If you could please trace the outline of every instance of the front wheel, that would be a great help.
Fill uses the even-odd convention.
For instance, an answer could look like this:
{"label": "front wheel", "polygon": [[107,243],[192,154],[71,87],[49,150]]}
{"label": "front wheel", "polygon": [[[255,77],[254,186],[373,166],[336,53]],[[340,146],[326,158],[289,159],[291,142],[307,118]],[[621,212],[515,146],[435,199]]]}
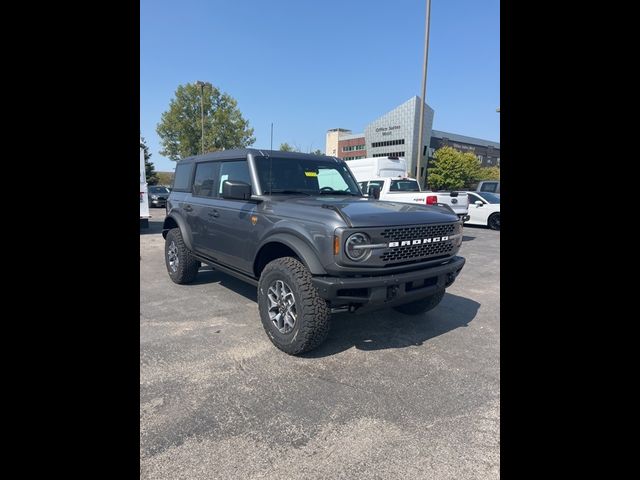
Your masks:
{"label": "front wheel", "polygon": [[329,330],[330,310],[326,302],[318,293],[312,282],[312,276],[305,266],[294,257],[284,257],[272,261],[265,267],[260,277],[258,288],[258,303],[261,320],[266,333],[276,347],[290,355],[298,355],[316,348],[325,340]]}
{"label": "front wheel", "polygon": [[416,315],[430,311],[440,303],[444,296],[445,292],[444,289],[439,291],[431,296],[421,299],[417,301],[393,307],[393,309],[401,313],[409,315]]}
{"label": "front wheel", "polygon": [[500,231],[500,214],[498,213],[494,213],[489,217],[488,221],[488,225],[491,229]]}
{"label": "front wheel", "polygon": [[181,232],[179,228],[174,228],[168,231],[165,242],[165,260],[168,273],[172,281],[178,284],[184,284],[192,282],[195,278],[198,272],[201,263],[193,257],[184,242]]}

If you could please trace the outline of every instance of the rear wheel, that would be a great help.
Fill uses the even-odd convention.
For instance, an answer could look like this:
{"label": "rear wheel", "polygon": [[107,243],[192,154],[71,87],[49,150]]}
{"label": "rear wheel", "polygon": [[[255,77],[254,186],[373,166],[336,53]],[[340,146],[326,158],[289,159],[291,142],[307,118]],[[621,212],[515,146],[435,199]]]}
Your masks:
{"label": "rear wheel", "polygon": [[488,225],[491,229],[500,231],[500,214],[498,213],[494,213],[489,217],[488,221]]}
{"label": "rear wheel", "polygon": [[417,301],[393,307],[394,310],[409,315],[415,315],[428,312],[434,308],[440,303],[444,296],[445,292],[444,289],[439,291],[431,296],[421,299]]}
{"label": "rear wheel", "polygon": [[326,302],[318,293],[312,282],[312,276],[305,266],[294,257],[284,257],[271,261],[262,271],[258,287],[258,303],[260,315],[265,331],[274,345],[281,350],[291,355],[298,355],[318,347],[326,339],[329,329],[330,310]]}
{"label": "rear wheel", "polygon": [[167,270],[172,281],[178,284],[184,284],[192,282],[195,278],[198,272],[201,263],[193,257],[184,242],[181,232],[179,228],[172,228],[167,234],[165,244],[165,259]]}

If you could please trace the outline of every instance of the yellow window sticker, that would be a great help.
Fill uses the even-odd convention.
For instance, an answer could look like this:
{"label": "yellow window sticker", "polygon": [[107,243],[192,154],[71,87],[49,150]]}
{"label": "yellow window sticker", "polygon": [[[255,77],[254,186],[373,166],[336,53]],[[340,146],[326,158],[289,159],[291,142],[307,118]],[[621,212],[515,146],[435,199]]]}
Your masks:
{"label": "yellow window sticker", "polygon": [[305,171],[305,176],[310,177],[317,177],[318,175],[318,173],[317,172],[309,171]]}

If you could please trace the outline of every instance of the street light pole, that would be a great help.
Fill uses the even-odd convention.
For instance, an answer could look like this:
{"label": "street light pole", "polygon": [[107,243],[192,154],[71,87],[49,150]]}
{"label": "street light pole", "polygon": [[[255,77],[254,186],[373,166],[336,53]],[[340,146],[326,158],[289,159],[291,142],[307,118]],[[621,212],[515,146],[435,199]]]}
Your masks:
{"label": "street light pole", "polygon": [[205,83],[201,81],[196,81],[195,85],[200,87],[201,93],[201,154],[204,154],[204,112],[203,103],[204,89]]}
{"label": "street light pole", "polygon": [[[421,160],[424,148],[423,143],[424,113],[424,106],[426,102],[426,91],[427,69],[429,38],[431,0],[426,0],[425,34],[424,60],[423,67],[422,92],[420,110],[419,124],[417,161],[416,170],[416,175],[419,185],[422,185],[422,176],[420,171],[421,165]],[[425,163],[425,175],[428,162],[428,154]]]}

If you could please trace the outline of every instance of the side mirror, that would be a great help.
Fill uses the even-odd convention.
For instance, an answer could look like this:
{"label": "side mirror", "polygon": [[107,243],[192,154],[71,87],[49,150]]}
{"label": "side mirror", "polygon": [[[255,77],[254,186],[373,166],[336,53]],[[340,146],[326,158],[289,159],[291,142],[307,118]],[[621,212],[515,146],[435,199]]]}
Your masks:
{"label": "side mirror", "polygon": [[479,200],[478,200],[474,202],[476,206],[480,207],[483,206],[483,202]]}
{"label": "side mirror", "polygon": [[251,197],[251,186],[245,182],[225,180],[223,183],[222,196],[223,198],[228,199],[249,200]]}
{"label": "side mirror", "polygon": [[372,198],[379,199],[380,197],[380,187],[376,185],[373,185],[369,187],[368,193],[369,197],[374,197]]}

